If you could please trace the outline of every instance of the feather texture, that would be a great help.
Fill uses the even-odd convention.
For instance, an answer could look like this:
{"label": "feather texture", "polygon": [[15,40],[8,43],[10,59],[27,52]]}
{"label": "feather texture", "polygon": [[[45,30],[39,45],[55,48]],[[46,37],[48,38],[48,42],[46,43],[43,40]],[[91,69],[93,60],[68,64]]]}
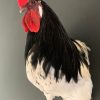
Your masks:
{"label": "feather texture", "polygon": [[90,63],[89,60],[88,56],[88,52],[90,49],[82,42],[78,40],[73,39],[68,36],[66,31],[63,26],[59,20],[59,19],[55,13],[44,1],[34,0],[34,5],[31,0],[31,5],[23,18],[23,25],[26,32],[28,32],[27,38],[26,41],[25,54],[26,66],[26,70],[27,76],[30,82],[39,89],[43,92],[47,99],[48,100],[52,100],[56,96],[60,96],[65,100],[91,100],[92,88],[93,84],[92,86],[91,76],[89,70]]}
{"label": "feather texture", "polygon": [[[26,62],[26,70],[27,76],[30,82],[35,86],[41,91],[43,92],[47,99],[48,100],[54,100],[52,99],[56,97],[54,96],[60,96],[64,99],[62,100],[91,100],[92,88],[92,84],[91,77],[89,71],[89,70],[85,64],[81,64],[80,68],[81,72],[81,76],[78,71],[78,80],[77,84],[72,78],[69,83],[65,81],[67,80],[66,79],[65,74],[62,79],[58,79],[58,81],[56,81],[54,76],[55,70],[52,65],[51,67],[50,65],[50,69],[47,77],[46,78],[45,73],[43,69],[43,64],[45,60],[46,59],[42,59],[42,60],[40,63],[38,59],[38,61],[36,67],[35,65],[36,69],[32,64],[32,57],[34,54],[35,53],[31,53],[28,58]],[[79,41],[77,42],[80,42],[80,46],[84,48],[84,47],[87,48],[87,47],[83,45],[83,43]],[[61,70],[59,70],[59,77],[61,73]],[[86,49],[85,52],[87,51]]]}

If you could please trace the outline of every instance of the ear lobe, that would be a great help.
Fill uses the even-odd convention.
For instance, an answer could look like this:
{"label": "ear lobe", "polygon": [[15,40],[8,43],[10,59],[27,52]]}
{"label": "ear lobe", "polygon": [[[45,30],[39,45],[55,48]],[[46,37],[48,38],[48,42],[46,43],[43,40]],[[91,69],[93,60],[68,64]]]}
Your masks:
{"label": "ear lobe", "polygon": [[43,12],[42,7],[42,6],[39,5],[38,7],[39,11],[39,14],[42,19]]}
{"label": "ear lobe", "polygon": [[26,13],[25,18],[26,19],[24,19],[26,24],[28,28],[31,32],[38,32],[40,28],[40,16],[35,12],[37,11],[35,11],[31,9],[31,10]]}

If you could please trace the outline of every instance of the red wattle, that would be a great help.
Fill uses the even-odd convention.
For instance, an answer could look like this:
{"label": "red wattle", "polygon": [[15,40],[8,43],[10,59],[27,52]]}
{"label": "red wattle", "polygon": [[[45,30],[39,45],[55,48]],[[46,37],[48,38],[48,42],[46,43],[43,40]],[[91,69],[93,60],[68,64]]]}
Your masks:
{"label": "red wattle", "polygon": [[26,33],[28,30],[32,32],[38,32],[40,28],[40,16],[35,12],[37,11],[35,11],[31,9],[31,10],[28,11],[23,18],[23,26]]}
{"label": "red wattle", "polygon": [[18,6],[21,8],[25,6],[29,1],[30,0],[17,0],[18,2]]}
{"label": "red wattle", "polygon": [[23,27],[25,32],[28,32],[29,30],[25,22],[25,17],[24,15],[22,22]]}

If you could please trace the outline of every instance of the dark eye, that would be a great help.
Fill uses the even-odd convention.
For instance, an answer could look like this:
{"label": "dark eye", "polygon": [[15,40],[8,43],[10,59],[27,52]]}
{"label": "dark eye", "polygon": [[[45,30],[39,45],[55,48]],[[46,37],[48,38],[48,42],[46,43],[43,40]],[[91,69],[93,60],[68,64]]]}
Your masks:
{"label": "dark eye", "polygon": [[32,2],[34,4],[36,0],[31,0],[31,4]]}
{"label": "dark eye", "polygon": [[41,2],[41,0],[31,0],[31,1],[33,4],[39,2]]}

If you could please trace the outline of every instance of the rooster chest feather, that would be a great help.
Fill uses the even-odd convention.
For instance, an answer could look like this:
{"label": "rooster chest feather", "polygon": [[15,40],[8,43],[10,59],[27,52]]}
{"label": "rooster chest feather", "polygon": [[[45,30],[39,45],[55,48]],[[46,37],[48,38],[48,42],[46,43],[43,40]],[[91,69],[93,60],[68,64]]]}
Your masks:
{"label": "rooster chest feather", "polygon": [[82,42],[77,40],[77,41],[68,36],[67,33],[56,14],[43,0],[18,0],[18,5],[21,10],[21,12],[24,8],[25,10],[24,16],[22,22],[24,29],[25,32],[28,32],[26,42],[25,51],[26,71],[27,76],[29,81],[35,86],[43,92],[47,99],[48,100],[53,100],[55,96],[60,96],[65,100],[91,100],[92,89],[92,85],[91,76],[89,70],[89,65],[90,65],[88,56],[88,52],[90,49]]}
{"label": "rooster chest feather", "polygon": [[[32,65],[32,57],[34,54],[35,53],[31,53],[28,57],[28,59],[26,61],[26,70],[27,76],[30,82],[46,95],[48,94],[52,94],[53,98],[56,96],[61,96],[63,98],[68,98],[64,100],[90,100],[91,98],[92,87],[92,83],[89,71],[85,65],[81,65],[81,69],[82,77],[79,73],[78,76],[78,80],[77,84],[72,78],[69,83],[68,81],[67,83],[65,76],[62,77],[64,78],[59,78],[57,82],[54,76],[55,70],[51,65],[50,68],[50,69],[48,73],[47,78],[43,69],[43,64],[45,60],[46,59],[41,60],[41,62],[38,61],[36,65],[37,66]],[[59,77],[61,73],[61,70],[59,70]]]}
{"label": "rooster chest feather", "polygon": [[53,88],[55,84],[53,83],[55,83],[54,76],[54,72],[53,68],[51,68],[47,78],[45,75],[45,73],[43,69],[43,64],[44,60],[42,60],[40,64],[39,61],[36,66],[36,67],[35,69],[31,62],[31,56],[34,54],[32,53],[29,57],[27,61],[26,62],[26,70],[27,76],[30,82],[39,89],[44,92],[45,92],[49,90],[53,90]]}

